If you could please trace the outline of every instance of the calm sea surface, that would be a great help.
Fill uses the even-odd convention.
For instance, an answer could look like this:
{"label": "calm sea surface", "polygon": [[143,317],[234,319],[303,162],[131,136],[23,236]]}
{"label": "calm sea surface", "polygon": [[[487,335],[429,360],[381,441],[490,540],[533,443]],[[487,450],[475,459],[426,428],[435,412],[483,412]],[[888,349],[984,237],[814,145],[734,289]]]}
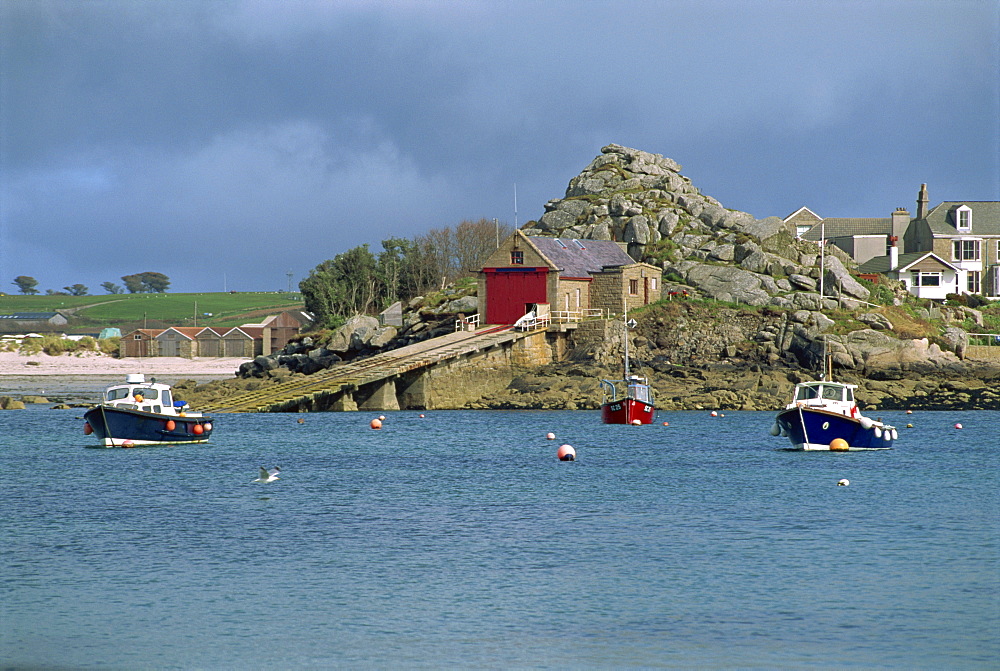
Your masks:
{"label": "calm sea surface", "polygon": [[[807,453],[785,451],[786,440],[768,435],[774,413],[662,413],[652,427],[603,426],[597,412],[515,412],[469,411],[387,413],[382,431],[367,427],[374,413],[219,415],[211,444],[145,449],[86,449],[79,410],[0,411],[0,446],[3,458],[0,559],[0,667],[241,669],[246,668],[998,668],[1000,650],[1000,412],[882,414],[902,429],[895,450],[875,452]],[[281,480],[267,485],[251,484],[259,465],[282,467]],[[575,446],[577,462],[559,462],[554,455],[561,442]]]}

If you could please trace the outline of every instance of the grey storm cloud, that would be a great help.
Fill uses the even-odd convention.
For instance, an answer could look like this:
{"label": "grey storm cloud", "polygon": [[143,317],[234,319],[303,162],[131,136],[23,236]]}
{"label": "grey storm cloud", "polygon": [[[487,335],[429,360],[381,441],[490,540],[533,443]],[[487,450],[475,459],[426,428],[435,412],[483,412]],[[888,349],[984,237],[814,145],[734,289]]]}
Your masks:
{"label": "grey storm cloud", "polygon": [[301,279],[316,264],[350,248],[487,216],[513,224],[516,182],[519,224],[536,216],[606,144],[614,142],[674,157],[699,187],[731,208],[781,217],[805,204],[826,216],[885,216],[898,205],[911,206],[920,182],[929,182],[932,199],[996,200],[1000,188],[997,67],[1000,13],[995,2],[748,2],[733,0],[638,2],[156,2],[0,2],[0,286],[21,274],[37,277],[43,289],[81,282],[91,287],[148,269],[169,275],[175,291],[218,290],[224,282],[247,291],[282,288],[289,268]]}

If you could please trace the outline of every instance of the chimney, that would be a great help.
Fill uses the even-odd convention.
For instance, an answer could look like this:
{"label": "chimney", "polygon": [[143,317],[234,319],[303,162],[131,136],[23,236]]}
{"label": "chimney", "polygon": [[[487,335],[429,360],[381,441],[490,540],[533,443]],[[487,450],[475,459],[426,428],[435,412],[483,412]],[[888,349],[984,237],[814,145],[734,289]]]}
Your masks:
{"label": "chimney", "polygon": [[899,248],[896,243],[896,241],[890,238],[891,245],[889,249],[889,270],[896,270],[899,265]]}
{"label": "chimney", "polygon": [[891,218],[890,243],[892,247],[902,246],[902,242],[910,222],[910,214],[905,208],[899,207],[892,213]]}
{"label": "chimney", "polygon": [[920,185],[921,187],[918,196],[917,202],[916,219],[921,220],[925,218],[928,210],[927,206],[929,202],[926,183]]}

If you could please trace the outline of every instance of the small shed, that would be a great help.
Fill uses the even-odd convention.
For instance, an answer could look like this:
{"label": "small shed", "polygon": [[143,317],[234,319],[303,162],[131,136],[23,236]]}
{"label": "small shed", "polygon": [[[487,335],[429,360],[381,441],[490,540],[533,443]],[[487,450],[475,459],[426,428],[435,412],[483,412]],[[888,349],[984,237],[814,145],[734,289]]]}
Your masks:
{"label": "small shed", "polygon": [[195,338],[195,346],[196,356],[203,357],[221,357],[223,348],[223,335],[208,326],[199,331]]}
{"label": "small shed", "polygon": [[263,327],[245,326],[234,327],[223,335],[222,352],[221,356],[239,358],[251,358],[263,353]]}
{"label": "small shed", "polygon": [[59,330],[69,322],[68,317],[57,311],[52,312],[25,312],[6,314],[0,314],[0,331],[7,333],[18,334],[33,332],[50,332]]}
{"label": "small shed", "polygon": [[159,355],[159,343],[155,338],[166,329],[137,329],[124,335],[120,340],[119,349],[121,357],[147,357]]}

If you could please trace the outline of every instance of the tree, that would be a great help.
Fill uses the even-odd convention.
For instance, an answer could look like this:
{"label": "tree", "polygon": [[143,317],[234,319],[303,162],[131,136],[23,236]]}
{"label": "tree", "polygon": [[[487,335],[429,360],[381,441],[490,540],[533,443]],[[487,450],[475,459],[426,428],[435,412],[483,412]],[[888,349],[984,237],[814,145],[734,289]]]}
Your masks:
{"label": "tree", "polygon": [[17,276],[13,282],[13,284],[17,285],[22,294],[31,295],[38,294],[38,290],[35,288],[39,282],[35,278],[28,276]]}
{"label": "tree", "polygon": [[299,286],[304,298],[305,308],[317,315],[317,321],[331,327],[343,318],[355,314],[368,312],[378,299],[381,285],[376,259],[366,244],[347,251],[319,264]]}
{"label": "tree", "polygon": [[102,282],[101,287],[109,294],[120,294],[124,293],[124,289],[120,286],[111,282]]}
{"label": "tree", "polygon": [[84,285],[78,283],[64,288],[71,296],[84,296],[88,295],[88,287]]}
{"label": "tree", "polygon": [[512,231],[512,227],[499,223],[494,220],[481,219],[475,222],[469,221],[462,221],[455,230],[454,244],[457,268],[462,275],[476,274],[482,267],[486,260],[499,246],[499,241],[509,236]]}
{"label": "tree", "polygon": [[143,290],[142,277],[138,274],[122,276],[125,287],[129,293],[141,293]]}
{"label": "tree", "polygon": [[125,284],[126,289],[131,293],[165,293],[170,283],[169,279],[165,274],[154,272],[144,272],[135,274],[123,276],[121,278]]}

